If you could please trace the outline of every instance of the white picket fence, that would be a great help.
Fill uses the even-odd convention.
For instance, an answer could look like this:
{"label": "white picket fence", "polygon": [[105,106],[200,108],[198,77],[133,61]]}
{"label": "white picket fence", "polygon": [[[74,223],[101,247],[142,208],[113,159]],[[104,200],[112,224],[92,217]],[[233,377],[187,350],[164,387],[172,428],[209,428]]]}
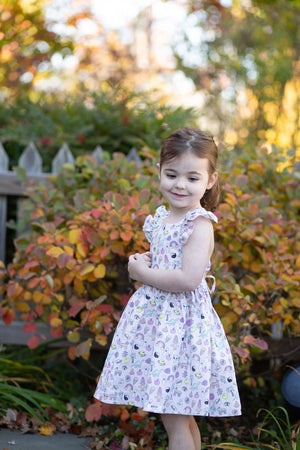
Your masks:
{"label": "white picket fence", "polygon": [[[9,170],[9,159],[2,144],[0,142],[0,260],[5,261],[6,236],[7,224],[7,212],[9,205],[9,196],[22,197],[26,196],[26,183],[22,183],[18,178],[16,172]],[[52,162],[52,168],[51,173],[44,173],[42,167],[42,159],[34,143],[30,143],[25,149],[18,161],[18,167],[23,168],[26,172],[28,181],[45,181],[50,175],[57,174],[60,170],[62,165],[66,163],[75,164],[75,159],[67,144],[63,144]],[[103,162],[103,149],[98,145],[91,154],[95,159],[99,167]],[[141,159],[138,154],[136,149],[133,147],[127,156],[127,161],[135,161],[139,166],[141,163]]]}
{"label": "white picket fence", "polygon": [[[10,203],[10,196],[24,198],[26,195],[26,183],[22,183],[17,176],[16,171],[9,171],[9,159],[2,144],[0,142],[0,260],[5,261],[7,221],[7,213]],[[62,165],[66,163],[74,164],[75,160],[67,144],[63,144],[52,162],[52,169],[51,173],[45,173],[42,169],[42,159],[35,145],[31,142],[25,149],[18,161],[18,167],[25,169],[28,181],[43,182],[51,175],[56,174],[60,171]],[[0,320],[0,343],[19,345],[25,345],[28,337],[22,330],[24,323],[16,319],[11,325],[7,326]],[[38,335],[44,335],[45,342],[53,339],[50,335],[50,329],[47,324],[37,323]],[[103,162],[103,150],[99,145],[91,154],[95,159],[99,167]],[[127,156],[127,161],[134,161],[140,166],[142,162],[136,150],[133,147]],[[55,344],[55,346],[68,346],[67,340]],[[18,216],[18,212],[16,212],[16,220]]]}

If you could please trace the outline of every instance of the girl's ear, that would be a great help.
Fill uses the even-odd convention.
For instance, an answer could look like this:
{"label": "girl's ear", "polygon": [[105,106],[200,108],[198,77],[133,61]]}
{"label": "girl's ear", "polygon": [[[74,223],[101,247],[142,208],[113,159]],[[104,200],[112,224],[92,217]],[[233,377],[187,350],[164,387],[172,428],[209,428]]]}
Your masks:
{"label": "girl's ear", "polygon": [[157,170],[159,179],[160,179],[160,165],[158,162],[156,166]]}
{"label": "girl's ear", "polygon": [[215,172],[210,176],[209,181],[207,187],[208,190],[211,189],[216,182],[218,178],[218,174],[219,173]]}

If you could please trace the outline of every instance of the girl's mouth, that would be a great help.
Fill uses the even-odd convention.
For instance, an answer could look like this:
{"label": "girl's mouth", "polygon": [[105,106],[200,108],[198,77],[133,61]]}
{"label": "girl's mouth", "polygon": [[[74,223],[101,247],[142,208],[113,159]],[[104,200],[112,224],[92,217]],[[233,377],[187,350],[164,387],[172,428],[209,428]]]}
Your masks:
{"label": "girl's mouth", "polygon": [[186,197],[188,195],[183,194],[173,193],[171,194],[175,196],[175,197],[182,198]]}

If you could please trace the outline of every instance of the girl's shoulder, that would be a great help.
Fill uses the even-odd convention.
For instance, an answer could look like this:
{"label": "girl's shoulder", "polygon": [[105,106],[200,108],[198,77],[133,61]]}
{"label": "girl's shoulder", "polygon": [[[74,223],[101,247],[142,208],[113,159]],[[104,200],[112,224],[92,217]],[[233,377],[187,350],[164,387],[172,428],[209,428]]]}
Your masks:
{"label": "girl's shoulder", "polygon": [[[183,246],[185,244],[193,232],[196,226],[198,232],[203,233],[204,231],[203,226],[199,227],[198,220],[202,218],[206,219],[205,221],[209,220],[209,228],[211,228],[211,233],[213,229],[212,226],[212,222],[218,222],[217,218],[212,212],[208,211],[205,208],[199,207],[195,209],[188,211],[184,218],[182,222],[181,229],[181,235],[180,242]],[[206,224],[203,224],[206,230]]]}
{"label": "girl's shoulder", "polygon": [[202,217],[216,223],[218,222],[218,219],[216,215],[210,211],[208,211],[204,208],[202,207],[198,207],[198,208],[188,211],[186,215],[184,220],[187,222],[192,221],[200,217]]}

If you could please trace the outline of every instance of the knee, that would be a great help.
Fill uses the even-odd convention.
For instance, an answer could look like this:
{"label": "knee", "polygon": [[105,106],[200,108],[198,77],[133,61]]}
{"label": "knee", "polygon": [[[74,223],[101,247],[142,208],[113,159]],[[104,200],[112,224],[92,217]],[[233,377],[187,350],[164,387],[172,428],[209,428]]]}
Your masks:
{"label": "knee", "polygon": [[188,430],[190,422],[190,418],[189,416],[185,416],[169,414],[162,414],[161,416],[163,424],[166,430],[169,435],[174,433],[175,432],[182,431],[184,427]]}

